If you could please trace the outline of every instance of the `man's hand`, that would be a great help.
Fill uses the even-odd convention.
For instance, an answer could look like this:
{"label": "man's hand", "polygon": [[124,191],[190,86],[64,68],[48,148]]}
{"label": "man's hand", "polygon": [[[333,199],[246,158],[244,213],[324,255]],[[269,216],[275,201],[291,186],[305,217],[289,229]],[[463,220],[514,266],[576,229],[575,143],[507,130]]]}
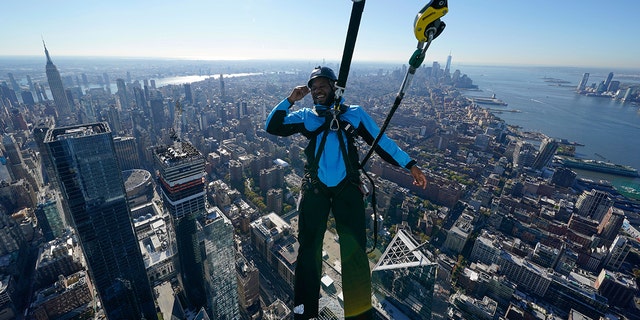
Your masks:
{"label": "man's hand", "polygon": [[426,189],[427,181],[426,177],[422,171],[418,166],[415,165],[411,167],[410,172],[412,176],[414,179],[413,184],[417,186],[422,187],[422,189]]}
{"label": "man's hand", "polygon": [[298,101],[304,98],[310,91],[310,89],[306,86],[300,85],[302,86],[299,86],[295,87],[287,99],[292,105],[297,101]]}

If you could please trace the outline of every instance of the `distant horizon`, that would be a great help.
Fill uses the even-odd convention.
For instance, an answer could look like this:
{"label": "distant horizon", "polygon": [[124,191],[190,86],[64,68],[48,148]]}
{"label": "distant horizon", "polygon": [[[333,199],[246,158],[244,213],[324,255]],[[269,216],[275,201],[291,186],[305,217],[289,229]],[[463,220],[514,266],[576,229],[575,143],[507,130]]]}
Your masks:
{"label": "distant horizon", "polygon": [[[51,54],[54,65],[59,60],[67,61],[75,59],[81,60],[86,59],[121,61],[154,61],[177,62],[215,62],[219,63],[226,62],[234,63],[243,62],[280,62],[284,63],[288,62],[312,64],[319,64],[318,60],[308,59],[283,58],[259,59],[252,58],[236,59],[206,59],[184,58],[153,56],[146,57],[138,56],[84,56],[66,55],[58,56]],[[452,65],[459,66],[490,67],[529,67],[552,68],[574,68],[593,69],[606,71],[622,70],[640,72],[640,67],[625,67],[613,66],[609,67],[603,66],[581,65],[541,64],[509,63],[505,62],[500,63],[496,62],[456,62],[454,55]],[[357,59],[353,58],[352,64],[393,64],[408,65],[408,59],[404,61],[371,60]],[[47,62],[43,52],[42,56],[36,55],[0,55],[0,63],[2,59],[29,60],[42,60]],[[429,60],[429,54],[420,68],[430,67],[433,62],[438,62],[442,67],[446,61],[435,59]],[[341,60],[335,59],[318,59],[327,64],[339,64]]]}

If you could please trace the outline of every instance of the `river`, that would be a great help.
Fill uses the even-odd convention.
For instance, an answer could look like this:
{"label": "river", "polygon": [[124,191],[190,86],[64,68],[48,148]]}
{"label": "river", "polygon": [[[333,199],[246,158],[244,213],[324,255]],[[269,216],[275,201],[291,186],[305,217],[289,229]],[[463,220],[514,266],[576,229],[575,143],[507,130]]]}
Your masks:
{"label": "river", "polygon": [[[495,114],[510,125],[520,126],[522,131],[530,131],[539,132],[554,138],[564,138],[584,145],[576,148],[576,157],[600,160],[604,160],[640,169],[640,109],[636,103],[626,103],[608,98],[586,96],[578,94],[575,90],[584,72],[590,73],[589,84],[605,80],[609,70],[581,68],[520,67],[465,66],[459,68],[463,74],[467,74],[478,87],[479,91],[466,91],[465,96],[490,96],[495,94],[497,98],[507,103],[507,106],[481,105],[499,111]],[[579,176],[592,179],[607,179],[622,192],[626,189],[628,194],[640,199],[640,178],[621,177],[585,171],[577,171]],[[614,75],[613,80],[617,80],[624,84],[640,85],[640,71],[618,70],[610,70]]]}

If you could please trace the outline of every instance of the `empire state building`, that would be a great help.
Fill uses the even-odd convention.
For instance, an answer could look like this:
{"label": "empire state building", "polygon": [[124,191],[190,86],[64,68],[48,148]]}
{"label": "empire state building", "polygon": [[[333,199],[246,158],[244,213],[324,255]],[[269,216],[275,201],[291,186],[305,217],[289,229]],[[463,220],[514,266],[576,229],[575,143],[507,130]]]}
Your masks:
{"label": "empire state building", "polygon": [[70,124],[70,118],[72,114],[71,109],[71,105],[67,97],[58,68],[53,63],[43,40],[43,43],[47,60],[46,67],[46,73],[49,85],[54,101],[58,115],[57,123],[62,124]]}

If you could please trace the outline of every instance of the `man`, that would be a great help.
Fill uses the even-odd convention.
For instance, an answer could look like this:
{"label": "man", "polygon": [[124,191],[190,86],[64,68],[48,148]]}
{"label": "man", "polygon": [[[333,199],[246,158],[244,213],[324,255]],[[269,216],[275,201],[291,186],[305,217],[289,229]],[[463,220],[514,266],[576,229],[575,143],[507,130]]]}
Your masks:
{"label": "man", "polygon": [[[266,131],[274,135],[287,136],[300,132],[310,140],[305,152],[307,158],[299,205],[299,244],[294,289],[294,319],[308,319],[318,316],[318,305],[322,264],[322,247],[329,211],[334,215],[340,244],[342,279],[345,319],[372,319],[373,315],[371,304],[371,280],[369,262],[366,253],[366,226],[364,201],[360,181],[358,152],[353,141],[356,135],[361,137],[370,145],[379,132],[379,128],[368,114],[359,106],[341,105],[339,112],[331,113],[334,106],[336,75],[330,68],[319,66],[312,71],[307,86],[298,86],[272,110],[266,121]],[[414,184],[425,189],[427,182],[425,176],[410,157],[385,135],[380,140],[375,152],[384,160],[394,165],[406,168],[414,178]],[[290,107],[311,92],[315,107],[290,112]]]}

